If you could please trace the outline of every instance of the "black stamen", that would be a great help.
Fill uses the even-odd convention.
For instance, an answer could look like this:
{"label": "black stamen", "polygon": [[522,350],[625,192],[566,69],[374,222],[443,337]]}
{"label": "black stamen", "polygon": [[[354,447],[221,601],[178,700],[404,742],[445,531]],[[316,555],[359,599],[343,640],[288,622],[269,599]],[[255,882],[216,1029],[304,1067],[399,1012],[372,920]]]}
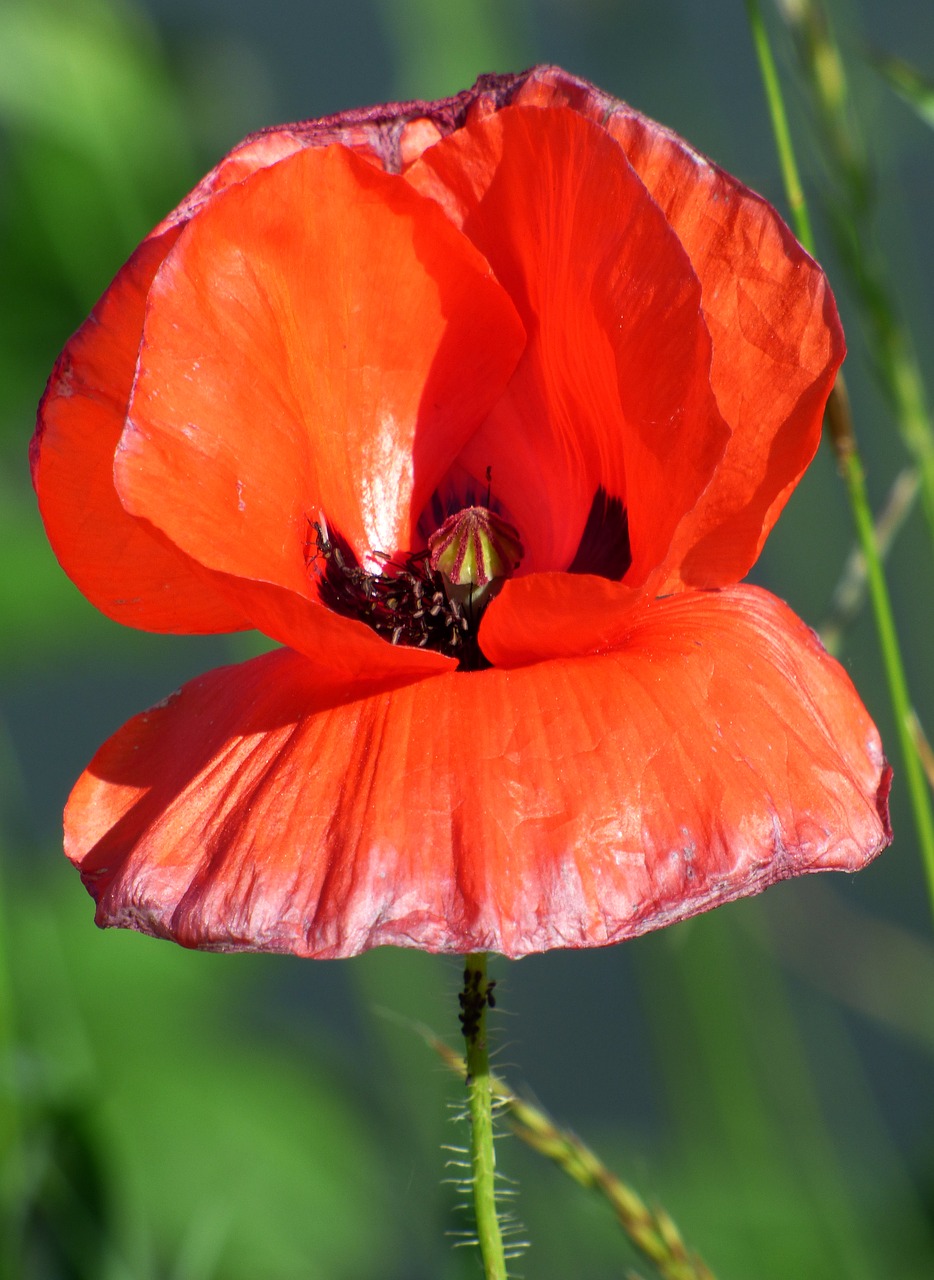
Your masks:
{"label": "black stamen", "polygon": [[490,665],[481,652],[477,639],[479,622],[455,600],[448,598],[441,575],[431,571],[427,549],[396,560],[382,551],[371,556],[381,566],[380,573],[370,573],[360,565],[351,546],[335,530],[324,531],[321,524],[309,521],[309,534],[305,548],[306,565],[316,579],[320,600],[335,612],[363,621],[391,643],[432,649],[458,658],[460,670],[478,670]]}

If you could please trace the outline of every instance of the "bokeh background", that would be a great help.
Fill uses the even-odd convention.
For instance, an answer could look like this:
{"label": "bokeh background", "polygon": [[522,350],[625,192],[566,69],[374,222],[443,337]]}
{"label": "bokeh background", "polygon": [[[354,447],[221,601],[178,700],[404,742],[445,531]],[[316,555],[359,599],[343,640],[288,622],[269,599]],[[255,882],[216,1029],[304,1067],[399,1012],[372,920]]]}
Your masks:
{"label": "bokeh background", "polygon": [[[0,0],[0,1143],[0,1260],[13,1280],[256,1280],[453,1280],[478,1274],[477,1259],[445,1234],[468,1226],[445,1179],[446,1146],[466,1140],[456,1118],[460,1090],[405,1020],[424,1022],[456,1044],[459,966],[452,960],[387,949],[339,964],[185,953],[165,943],[93,928],[91,903],[60,853],[60,814],[71,783],[99,744],[128,717],[203,670],[254,651],[251,637],[191,640],[126,632],[95,613],[63,576],[45,543],[25,468],[36,403],[56,354],[139,239],[235,141],[254,128],[370,102],[450,94],[485,72],[556,61],[661,119],[784,209],[777,164],[743,6],[722,0],[211,0]],[[805,879],[619,948],[498,963],[497,1069],[590,1143],[649,1199],[665,1205],[720,1279],[927,1277],[934,1271],[934,932],[871,619],[864,609],[843,636],[841,655],[881,728],[896,769],[893,848],[860,876]],[[873,172],[874,232],[901,316],[932,373],[934,133],[876,72],[872,52],[900,55],[934,74],[934,7],[911,0],[843,0],[831,6]],[[498,1160],[519,1188],[515,1211],[533,1245],[514,1271],[527,1277],[596,1280],[625,1273],[635,1259],[607,1210],[512,1138],[502,1139]],[[816,626],[822,622],[851,544],[851,518],[829,451],[820,452],[753,574]],[[865,321],[819,214],[817,232],[849,334],[848,378],[874,502],[879,506],[906,461],[886,398],[878,389]],[[934,727],[932,545],[916,509],[889,555],[890,576],[913,694],[922,719]],[[827,180],[790,41],[767,5],[809,194],[819,201]]]}

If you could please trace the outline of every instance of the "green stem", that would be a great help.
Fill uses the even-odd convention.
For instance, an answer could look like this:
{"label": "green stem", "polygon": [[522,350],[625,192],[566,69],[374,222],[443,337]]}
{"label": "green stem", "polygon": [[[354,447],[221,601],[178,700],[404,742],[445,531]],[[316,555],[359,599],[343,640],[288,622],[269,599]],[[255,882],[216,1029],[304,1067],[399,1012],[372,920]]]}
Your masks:
{"label": "green stem", "polygon": [[[551,1161],[578,1184],[601,1195],[613,1211],[632,1245],[654,1265],[663,1280],[714,1280],[713,1273],[685,1244],[673,1220],[661,1207],[649,1207],[632,1187],[620,1180],[576,1135],[558,1126],[538,1108],[517,1096],[503,1080],[491,1074],[490,1081],[493,1097],[505,1113],[516,1136]],[[465,1061],[425,1027],[418,1027],[418,1031],[452,1071],[463,1075]]]}
{"label": "green stem", "polygon": [[473,1195],[477,1232],[486,1280],[507,1280],[502,1235],[495,1199],[495,1161],[492,1106],[493,1097],[486,1037],[486,1012],[489,1005],[492,984],[487,980],[487,959],[485,953],[474,953],[465,958],[464,988],[460,998],[462,1012],[460,1016],[466,1044],[467,1085],[471,1135],[470,1153]]}
{"label": "green stem", "polygon": [[[826,422],[845,484],[861,549],[865,557],[871,598],[902,755],[931,904],[934,911],[934,816],[920,758],[912,736],[913,712],[889,594],[878,549],[862,463],[856,443],[844,381],[840,375],[828,402]],[[814,253],[813,236],[799,180],[779,81],[776,74],[758,0],[745,0],[757,53],[796,231],[807,251]]]}
{"label": "green stem", "polygon": [[[827,651],[836,656],[840,650],[844,633],[855,621],[865,601],[868,577],[865,557],[857,544],[851,551],[832,597],[828,612],[818,629],[818,633]],[[919,491],[919,477],[916,468],[909,463],[897,476],[874,522],[874,538],[880,559],[883,563],[897,536],[911,512]]]}
{"label": "green stem", "polygon": [[847,489],[860,543],[865,557],[870,594],[885,665],[910,797],[915,819],[931,903],[934,910],[934,815],[922,761],[913,734],[915,719],[901,655],[890,598],[875,537],[875,530],[867,493],[862,462],[855,445],[845,384],[840,377],[828,403],[827,421]]}
{"label": "green stem", "polygon": [[797,238],[810,254],[814,255],[814,239],[806,201],[797,166],[782,94],[776,68],[758,0],[746,0],[747,15],[765,89],[776,146],[792,220]]}
{"label": "green stem", "polygon": [[930,533],[934,538],[934,426],[927,404],[925,385],[909,333],[900,317],[897,292],[888,279],[874,220],[879,183],[874,175],[851,101],[846,69],[823,0],[775,0],[794,44],[805,83],[810,93],[829,181],[822,183],[823,202],[843,269],[847,275],[864,318],[874,370],[888,397],[905,446],[918,470],[922,505]]}

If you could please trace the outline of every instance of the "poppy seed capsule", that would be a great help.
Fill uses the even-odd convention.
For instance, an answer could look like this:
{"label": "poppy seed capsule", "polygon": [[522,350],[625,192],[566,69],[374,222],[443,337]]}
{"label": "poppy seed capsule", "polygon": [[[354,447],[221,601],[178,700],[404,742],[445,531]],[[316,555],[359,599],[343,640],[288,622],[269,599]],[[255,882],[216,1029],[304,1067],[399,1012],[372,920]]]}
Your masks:
{"label": "poppy seed capsule", "polygon": [[449,587],[449,595],[462,603],[483,607],[502,581],[512,576],[522,559],[524,552],[517,530],[490,510],[482,507],[468,507],[449,517],[438,530],[429,537],[430,565],[433,572],[441,573]]}

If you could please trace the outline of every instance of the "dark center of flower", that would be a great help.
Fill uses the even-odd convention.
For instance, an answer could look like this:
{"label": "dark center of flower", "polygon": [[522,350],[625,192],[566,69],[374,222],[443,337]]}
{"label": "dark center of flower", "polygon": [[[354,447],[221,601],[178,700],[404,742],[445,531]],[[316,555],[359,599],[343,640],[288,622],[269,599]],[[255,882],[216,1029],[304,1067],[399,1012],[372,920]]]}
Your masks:
{"label": "dark center of flower", "polygon": [[392,643],[433,649],[457,658],[459,670],[472,671],[489,666],[478,644],[479,624],[486,606],[522,560],[523,550],[517,530],[485,507],[468,507],[453,514],[429,537],[427,549],[395,559],[382,552],[370,552],[370,558],[380,566],[374,573],[361,566],[349,545],[337,533],[314,522],[314,552],[305,558],[317,576],[320,599],[336,612],[363,621]]}
{"label": "dark center of flower", "polygon": [[622,579],[632,562],[627,510],[619,497],[610,494],[600,485],[595,493],[577,552],[568,569],[569,573],[591,574],[618,581]]}

